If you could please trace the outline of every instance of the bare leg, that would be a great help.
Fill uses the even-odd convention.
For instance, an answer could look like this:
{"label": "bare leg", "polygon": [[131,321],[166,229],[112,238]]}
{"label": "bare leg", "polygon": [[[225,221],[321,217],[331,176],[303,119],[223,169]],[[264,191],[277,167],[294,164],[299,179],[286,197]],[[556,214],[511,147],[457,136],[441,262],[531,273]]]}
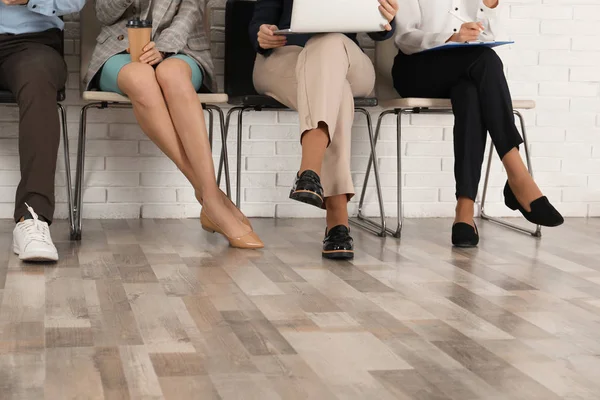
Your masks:
{"label": "bare leg", "polygon": [[531,211],[530,206],[531,202],[543,196],[541,191],[535,182],[524,164],[517,148],[514,148],[503,157],[502,161],[507,173],[509,184],[516,198],[526,211]]}
{"label": "bare leg", "polygon": [[471,199],[467,197],[459,197],[456,208],[456,215],[454,223],[460,223],[458,222],[466,223],[474,227],[474,223],[473,219],[474,215],[474,206],[475,202]]}
{"label": "bare leg", "polygon": [[197,194],[200,198],[210,218],[226,232],[229,236],[236,237],[244,236],[252,230],[241,222],[229,209],[230,202],[226,203],[221,191],[216,184],[212,153],[208,139],[202,106],[191,81],[191,69],[187,63],[178,59],[168,59],[160,64],[156,71],[157,81],[163,92],[173,124],[199,184],[196,188]]}
{"label": "bare leg", "polygon": [[328,231],[334,227],[340,225],[349,226],[349,220],[347,204],[348,204],[348,199],[347,195],[343,194],[341,195],[337,195],[326,198],[326,205],[327,213],[326,218]]}
{"label": "bare leg", "polygon": [[323,122],[320,122],[317,128],[312,130],[306,131],[302,136],[301,142],[302,144],[302,159],[299,174],[307,170],[312,170],[320,176],[324,157],[329,143],[329,134],[327,125]]}
{"label": "bare leg", "polygon": [[[133,63],[124,67],[119,74],[118,79],[119,88],[128,95],[132,102],[135,115],[142,129],[148,136],[178,167],[191,183],[197,193],[202,193],[203,183],[196,175],[178,137],[172,122],[160,87],[157,82],[155,73],[153,68],[147,65],[139,63]],[[227,229],[228,225],[223,224],[223,228],[229,234],[238,233]],[[222,214],[231,214],[226,212]]]}

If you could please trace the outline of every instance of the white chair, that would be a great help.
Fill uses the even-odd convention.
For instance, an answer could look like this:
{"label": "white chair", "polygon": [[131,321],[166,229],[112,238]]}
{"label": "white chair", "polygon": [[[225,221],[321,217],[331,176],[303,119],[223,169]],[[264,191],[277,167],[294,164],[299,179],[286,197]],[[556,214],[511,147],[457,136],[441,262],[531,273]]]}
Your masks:
{"label": "white chair", "polygon": [[[391,73],[394,59],[398,51],[392,39],[384,42],[377,43],[376,50],[377,94],[379,101],[379,105],[386,110],[379,115],[375,136],[376,143],[380,133],[382,119],[386,116],[392,114],[396,116],[397,136],[397,204],[398,222],[396,230],[389,229],[366,218],[362,212],[370,171],[374,160],[370,159],[367,167],[366,176],[359,202],[358,219],[370,224],[376,229],[384,230],[395,237],[400,238],[403,224],[402,195],[402,155],[401,146],[402,132],[401,115],[406,114],[445,114],[452,113],[451,101],[447,99],[413,98],[400,98],[394,87]],[[499,224],[537,237],[541,237],[541,227],[539,226],[532,230],[490,216],[485,213],[485,204],[489,181],[489,177],[494,147],[491,145],[480,208],[482,219],[491,221]],[[518,110],[534,109],[536,104],[531,100],[518,100],[513,102],[514,113],[519,119],[524,142],[525,153],[529,172],[533,175],[532,166],[524,118]]]}
{"label": "white chair", "polygon": [[[83,182],[85,158],[85,149],[87,118],[87,111],[91,108],[101,109],[114,108],[131,108],[131,101],[125,96],[110,92],[103,92],[95,90],[85,91],[83,80],[91,58],[101,26],[97,20],[95,13],[94,2],[88,2],[80,14],[80,48],[81,62],[80,66],[81,76],[80,85],[82,92],[82,99],[89,103],[81,108],[75,185],[73,215],[75,222],[71,236],[71,240],[80,240],[82,231],[82,214]],[[197,95],[209,117],[209,139],[212,148],[213,140],[213,111],[217,112],[220,124],[221,138],[225,144],[225,120],[223,110],[215,104],[223,104],[228,102],[228,96],[223,93],[202,93]],[[231,186],[229,180],[229,169],[227,153],[227,148],[223,144],[222,149],[225,164],[227,195],[231,198]]]}

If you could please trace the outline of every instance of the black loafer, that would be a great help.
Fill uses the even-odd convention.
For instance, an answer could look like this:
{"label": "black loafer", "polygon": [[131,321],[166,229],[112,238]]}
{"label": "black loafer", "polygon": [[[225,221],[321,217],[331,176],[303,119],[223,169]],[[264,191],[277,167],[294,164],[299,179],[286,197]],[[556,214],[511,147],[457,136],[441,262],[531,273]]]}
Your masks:
{"label": "black loafer", "polygon": [[324,200],[323,199],[324,196],[320,178],[314,171],[306,170],[299,176],[297,175],[292,189],[290,194],[290,198],[297,201],[312,205],[319,208],[322,208]]}
{"label": "black loafer", "polygon": [[479,242],[479,237],[477,228],[465,223],[460,222],[453,225],[452,230],[452,242],[455,247],[464,248],[469,248],[476,247]]}
{"label": "black loafer", "polygon": [[514,211],[519,210],[524,217],[531,223],[548,227],[554,227],[564,224],[564,217],[555,209],[546,196],[541,197],[530,203],[531,212],[527,212],[524,208],[518,201],[507,181],[504,189],[505,205]]}
{"label": "black loafer", "polygon": [[339,225],[326,232],[323,244],[323,250],[322,254],[323,258],[339,260],[348,260],[354,258],[354,251],[353,238],[351,237],[349,228],[343,225]]}

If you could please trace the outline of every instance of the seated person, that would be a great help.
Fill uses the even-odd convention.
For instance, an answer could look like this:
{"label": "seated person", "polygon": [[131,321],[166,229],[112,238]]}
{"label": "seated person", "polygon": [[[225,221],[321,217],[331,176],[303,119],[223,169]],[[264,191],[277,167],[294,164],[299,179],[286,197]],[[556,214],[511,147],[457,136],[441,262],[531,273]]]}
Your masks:
{"label": "seated person", "polygon": [[[106,0],[96,0],[97,17],[104,26],[98,38],[98,42],[92,57],[86,79],[89,87],[97,87],[101,90],[125,94],[130,98],[137,121],[144,132],[177,166],[195,189],[197,199],[202,205],[201,222],[204,229],[223,234],[234,248],[260,248],[264,246],[246,218],[219,189],[216,183],[212,155],[205,124],[204,115],[197,93],[201,89],[214,89],[214,75],[208,39],[203,28],[204,3],[197,0],[183,0],[179,2],[168,0],[126,0],[122,1]],[[153,41],[144,48],[139,62],[132,62],[129,54],[126,23],[135,15],[147,16],[156,23],[153,27]],[[140,9],[134,9],[137,3]]]}
{"label": "seated person", "polygon": [[60,142],[60,123],[57,111],[57,92],[64,88],[67,77],[67,69],[61,53],[63,47],[61,30],[65,27],[59,16],[79,12],[83,7],[85,0],[15,0],[0,2],[0,89],[11,92],[15,97],[19,107],[19,148],[21,179],[17,189],[14,216],[16,224],[13,234],[13,249],[22,261],[57,261],[59,257],[50,235],[49,226],[52,222],[55,206],[55,190],[54,186],[57,156]]}
{"label": "seated person", "polygon": [[[504,189],[505,205],[514,210],[518,210],[532,223],[553,227],[563,223],[563,218],[543,195],[521,159],[518,148],[523,141],[515,125],[511,97],[501,61],[494,50],[481,46],[425,51],[448,42],[464,42],[496,39],[500,22],[498,16],[499,0],[462,0],[461,7],[455,8],[456,1],[402,0],[403,12],[398,15],[396,43],[399,50],[393,69],[394,85],[401,97],[451,98],[455,118],[454,133],[455,171],[457,204],[455,221],[452,231],[452,243],[461,247],[477,246],[479,239],[478,232],[473,220],[474,206],[481,174],[488,132],[509,177]],[[461,19],[477,22],[463,23]]]}
{"label": "seated person", "polygon": [[[327,209],[327,225],[323,249],[323,257],[337,259],[350,259],[354,257],[353,243],[349,229],[347,202],[355,195],[350,168],[351,146],[351,130],[354,118],[354,97],[366,97],[373,91],[375,79],[374,67],[370,59],[359,47],[356,34],[342,34],[292,35],[288,37],[273,34],[276,30],[290,28],[293,0],[258,0],[249,31],[257,53],[254,71],[254,84],[258,92],[272,97],[299,113],[302,151],[302,161],[290,195],[292,199]],[[373,40],[383,40],[393,37],[393,20],[397,10],[396,0],[380,0],[380,10],[390,23],[386,27],[386,31],[369,34]]]}

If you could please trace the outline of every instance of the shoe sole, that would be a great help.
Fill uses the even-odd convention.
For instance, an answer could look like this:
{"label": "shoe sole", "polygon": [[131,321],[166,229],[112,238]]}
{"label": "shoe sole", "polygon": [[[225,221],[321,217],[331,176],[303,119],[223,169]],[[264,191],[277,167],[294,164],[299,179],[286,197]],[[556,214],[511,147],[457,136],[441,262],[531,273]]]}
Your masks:
{"label": "shoe sole", "polygon": [[13,245],[13,250],[14,254],[18,255],[21,261],[34,262],[55,262],[59,260],[58,255],[50,254],[42,252],[33,252],[26,254],[21,253],[17,247]]}
{"label": "shoe sole", "polygon": [[323,198],[315,192],[304,190],[299,190],[295,191],[292,191],[289,197],[294,200],[320,208],[322,208],[323,202]]}
{"label": "shoe sole", "polygon": [[323,251],[322,253],[322,257],[327,259],[340,260],[344,260],[353,259],[354,257],[354,251],[340,250],[336,251]]}
{"label": "shoe sole", "polygon": [[478,247],[478,244],[453,244],[454,247],[459,248],[474,248]]}

